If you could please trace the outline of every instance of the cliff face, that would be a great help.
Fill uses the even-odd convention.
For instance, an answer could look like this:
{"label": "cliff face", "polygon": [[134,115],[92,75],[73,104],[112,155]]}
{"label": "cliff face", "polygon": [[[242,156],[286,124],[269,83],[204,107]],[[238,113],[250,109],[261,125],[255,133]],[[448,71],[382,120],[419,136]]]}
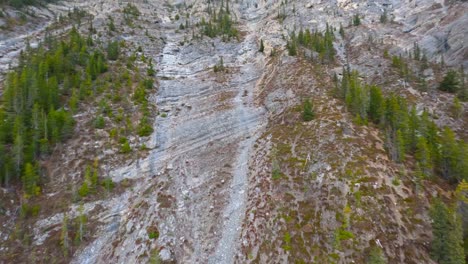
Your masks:
{"label": "cliff face", "polygon": [[[454,119],[451,109],[453,95],[435,90],[446,67],[468,67],[468,3],[461,1],[381,1],[321,0],[208,2],[204,1],[178,2],[144,0],[132,2],[141,14],[129,22],[125,9],[127,2],[105,0],[101,1],[66,1],[40,9],[30,9],[41,15],[28,19],[36,28],[14,27],[0,33],[0,71],[5,72],[27,43],[38,43],[47,31],[57,35],[70,29],[72,25],[54,24],[55,18],[76,6],[93,16],[84,22],[79,31],[85,31],[91,23],[96,30],[94,41],[124,40],[122,48],[127,55],[136,54],[152,60],[156,71],[154,89],[147,97],[156,110],[152,112],[154,133],[148,137],[130,139],[133,145],[144,144],[144,153],[123,157],[102,138],[76,136],[61,147],[68,149],[46,158],[48,178],[38,202],[44,207],[58,199],[67,199],[72,190],[62,186],[82,181],[76,164],[99,157],[102,170],[118,187],[115,191],[84,200],[80,209],[79,202],[64,200],[62,204],[42,211],[27,223],[32,239],[26,246],[12,238],[20,199],[10,189],[3,189],[4,199],[9,199],[0,235],[6,246],[0,248],[1,261],[53,261],[78,263],[136,263],[160,260],[177,263],[312,263],[364,263],[376,249],[391,263],[432,263],[430,256],[431,228],[428,210],[431,197],[439,195],[448,198],[453,187],[437,181],[416,182],[411,164],[397,164],[389,158],[385,146],[385,135],[375,126],[358,125],[341,100],[333,97],[334,82],[332,77],[344,67],[358,70],[362,81],[382,85],[385,93],[395,92],[404,96],[421,111],[428,108],[439,126],[449,126],[465,139],[467,135],[467,110]],[[335,28],[335,61],[322,63],[314,52],[296,57],[290,56],[285,48],[290,35],[302,29],[325,31],[327,27]],[[407,55],[417,46],[427,58],[431,67],[424,72],[427,87],[423,90],[397,73],[389,56]],[[87,238],[65,258],[59,249],[65,212],[71,220],[84,213],[88,218]],[[212,10],[221,8],[228,9],[238,36],[228,38],[229,32],[213,38],[203,35],[202,16],[208,21]],[[305,98],[312,98],[316,115],[314,120],[304,123],[301,116],[302,103]],[[84,114],[74,134],[85,133],[90,121]],[[409,69],[419,72],[419,62],[409,63]],[[118,29],[109,33],[110,16]],[[35,254],[20,253],[25,247]],[[361,22],[352,25],[357,15]],[[341,26],[345,32],[342,36],[338,31]],[[265,49],[259,53],[261,41]],[[7,7],[5,13],[14,13]]]}

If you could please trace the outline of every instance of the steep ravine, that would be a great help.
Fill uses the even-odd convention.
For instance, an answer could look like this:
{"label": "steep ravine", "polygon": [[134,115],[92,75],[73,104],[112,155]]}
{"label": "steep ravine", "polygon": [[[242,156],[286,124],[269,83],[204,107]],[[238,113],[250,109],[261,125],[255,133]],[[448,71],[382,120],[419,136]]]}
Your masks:
{"label": "steep ravine", "polygon": [[[177,12],[165,11],[161,17],[162,22],[160,26],[166,43],[161,54],[149,54],[156,62],[160,84],[154,100],[161,113],[155,122],[155,133],[152,138],[152,150],[148,158],[130,166],[115,170],[112,174],[117,181],[126,178],[138,179],[136,186],[121,197],[122,207],[118,217],[107,226],[120,225],[111,234],[102,236],[76,256],[76,263],[91,263],[113,259],[130,263],[145,253],[149,255],[148,248],[137,246],[139,239],[147,240],[146,227],[157,225],[160,234],[159,238],[151,247],[162,248],[160,255],[165,260],[171,259],[181,263],[231,263],[240,244],[240,233],[245,213],[249,172],[248,165],[255,141],[262,129],[264,110],[254,105],[254,98],[256,86],[263,72],[265,56],[258,52],[258,41],[255,28],[250,20],[239,20],[239,27],[245,34],[241,41],[223,42],[206,38],[183,45],[184,32],[176,32],[179,23],[170,20]],[[213,68],[222,58],[227,71],[214,73]],[[147,206],[144,211],[141,207],[144,202]],[[138,232],[132,232],[135,225]]]}

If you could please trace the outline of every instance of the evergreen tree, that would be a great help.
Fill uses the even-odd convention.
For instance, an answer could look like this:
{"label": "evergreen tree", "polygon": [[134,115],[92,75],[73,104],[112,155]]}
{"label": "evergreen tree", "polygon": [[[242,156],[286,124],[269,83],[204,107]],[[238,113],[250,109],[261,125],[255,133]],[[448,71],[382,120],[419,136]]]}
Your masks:
{"label": "evergreen tree", "polygon": [[454,93],[458,91],[460,83],[459,84],[458,76],[456,71],[450,70],[450,72],[449,70],[440,84],[439,87],[440,90],[452,93]]}
{"label": "evergreen tree", "polygon": [[121,147],[121,153],[125,154],[131,152],[131,147],[127,139],[125,139],[122,144]]}
{"label": "evergreen tree", "polygon": [[98,161],[97,157],[94,161],[93,166],[93,173],[90,179],[91,180],[91,184],[95,190],[99,183],[99,168]]}
{"label": "evergreen tree", "polygon": [[433,236],[431,257],[437,262],[441,264],[465,264],[465,255],[463,247],[463,235],[460,218],[456,213],[451,210],[441,201],[438,198],[432,205],[430,213],[432,220],[432,228]]}
{"label": "evergreen tree", "polygon": [[40,191],[40,187],[38,185],[39,178],[37,174],[36,173],[34,166],[30,163],[26,163],[24,173],[22,178],[23,182],[23,189],[27,197],[39,195]]}
{"label": "evergreen tree", "polygon": [[459,73],[460,85],[459,91],[457,96],[458,96],[459,99],[463,101],[468,101],[468,86],[465,79],[465,74],[464,70],[463,65],[461,65]]}
{"label": "evergreen tree", "polygon": [[348,94],[349,84],[349,71],[347,71],[343,66],[342,74],[341,91],[338,97],[342,99],[345,99],[347,92]]}
{"label": "evergreen tree", "polygon": [[348,79],[349,83],[348,88],[345,95],[345,101],[348,108],[354,114],[361,120],[365,123],[367,123],[367,115],[369,111],[369,89],[367,85],[364,86],[360,83],[359,78],[357,71],[355,71],[350,74]]}
{"label": "evergreen tree", "polygon": [[291,56],[296,56],[297,54],[297,48],[296,44],[294,40],[290,40],[292,41],[288,41],[287,44],[288,55]]}
{"label": "evergreen tree", "polygon": [[15,166],[15,170],[17,175],[19,174],[22,168],[23,163],[24,159],[24,141],[23,137],[24,133],[22,120],[19,115],[15,118],[14,129],[14,135],[13,150]]}
{"label": "evergreen tree", "polygon": [[260,43],[259,52],[263,53],[264,51],[264,46],[263,39],[261,39]]}
{"label": "evergreen tree", "polygon": [[449,127],[445,127],[442,132],[440,140],[441,145],[440,149],[439,168],[441,173],[443,177],[450,181],[460,181],[463,179],[468,179],[467,163],[468,155],[466,145],[466,143],[460,142],[456,140],[455,134]]}
{"label": "evergreen tree", "polygon": [[342,38],[346,37],[345,36],[345,32],[343,27],[341,23],[340,24],[339,33]]}
{"label": "evergreen tree", "polygon": [[452,113],[454,118],[459,119],[461,116],[463,112],[463,106],[460,101],[457,97],[454,97],[454,98],[451,109]]}
{"label": "evergreen tree", "polygon": [[78,209],[79,214],[77,219],[78,225],[78,230],[76,234],[75,240],[79,242],[82,242],[85,231],[85,227],[87,220],[87,218],[85,214],[84,213],[84,209],[83,204],[80,204],[79,208]]}
{"label": "evergreen tree", "polygon": [[109,21],[108,26],[109,31],[116,31],[116,26],[115,26],[113,18],[110,16],[108,17]]}
{"label": "evergreen tree", "polygon": [[430,151],[425,138],[423,137],[418,137],[418,138],[415,155],[416,160],[419,166],[423,176],[428,177],[432,175],[433,166],[432,159],[430,155]]}
{"label": "evergreen tree", "polygon": [[314,109],[313,111],[313,106],[310,100],[308,99],[306,99],[303,104],[303,111],[302,116],[303,120],[307,122],[313,120],[315,116]]}
{"label": "evergreen tree", "polygon": [[374,246],[371,250],[366,263],[369,264],[386,264],[387,262],[384,256],[382,249],[376,246]]}
{"label": "evergreen tree", "polygon": [[419,61],[420,59],[421,61],[421,51],[419,46],[418,43],[415,42],[413,46],[413,53],[414,59]]}
{"label": "evergreen tree", "polygon": [[89,189],[90,189],[88,183],[89,182],[85,180],[82,184],[78,191],[78,193],[80,197],[86,197],[89,193],[90,192]]}
{"label": "evergreen tree", "polygon": [[407,121],[408,121],[407,127],[406,138],[407,148],[408,152],[412,153],[416,150],[416,146],[418,141],[418,130],[420,126],[420,121],[418,116],[417,115],[416,108],[414,105],[411,109],[410,113],[409,113]]}
{"label": "evergreen tree", "polygon": [[359,26],[361,24],[361,20],[359,14],[355,14],[353,17],[353,18],[352,22],[354,26]]}
{"label": "evergreen tree", "polygon": [[66,213],[65,212],[62,223],[62,227],[60,239],[60,245],[61,243],[63,253],[65,257],[67,257],[69,252],[70,244],[69,240],[68,221],[68,217]]}
{"label": "evergreen tree", "polygon": [[396,162],[404,162],[405,160],[405,151],[406,153],[405,144],[406,146],[402,131],[401,133],[401,130],[398,130],[396,134],[395,144],[397,156]]}
{"label": "evergreen tree", "polygon": [[384,105],[384,99],[382,94],[381,89],[375,86],[371,86],[370,89],[370,93],[369,112],[369,116],[372,121],[376,124],[379,124],[383,115],[385,106]]}
{"label": "evergreen tree", "polygon": [[117,60],[119,56],[120,51],[119,42],[117,41],[113,41],[109,43],[108,44],[107,49],[108,59],[111,60]]}
{"label": "evergreen tree", "polygon": [[384,12],[380,17],[380,21],[383,25],[384,24],[388,22],[388,17],[387,12],[385,9]]}
{"label": "evergreen tree", "polygon": [[419,130],[422,135],[426,140],[427,144],[429,148],[431,157],[433,157],[434,160],[438,159],[438,147],[439,143],[438,128],[436,124],[431,120],[430,121],[429,115],[427,111],[424,111],[420,119],[420,126]]}

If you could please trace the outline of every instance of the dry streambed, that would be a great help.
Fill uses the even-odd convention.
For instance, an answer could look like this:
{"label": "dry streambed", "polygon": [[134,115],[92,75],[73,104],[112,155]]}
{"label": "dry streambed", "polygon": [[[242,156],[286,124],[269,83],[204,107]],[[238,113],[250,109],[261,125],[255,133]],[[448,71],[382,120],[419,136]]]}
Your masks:
{"label": "dry streambed", "polygon": [[[254,143],[262,129],[264,110],[254,104],[257,85],[262,76],[265,56],[258,52],[258,43],[254,24],[241,18],[240,25],[245,34],[241,40],[227,43],[216,40],[206,39],[183,45],[184,32],[175,32],[180,24],[169,19],[178,12],[168,9],[160,14],[162,33],[166,44],[161,54],[151,54],[157,63],[160,86],[154,99],[161,113],[155,122],[155,132],[149,145],[152,149],[147,158],[127,167],[119,168],[110,174],[118,181],[126,178],[137,179],[135,186],[120,197],[120,205],[116,206],[112,201],[106,206],[112,218],[97,239],[76,256],[75,263],[90,263],[112,259],[129,262],[150,254],[158,248],[163,259],[187,263],[229,263],[233,261],[236,251],[240,246],[240,234],[246,208],[249,171],[248,165]],[[222,59],[227,72],[214,73],[213,68]],[[148,240],[148,229],[157,229],[159,236],[157,240]]]}

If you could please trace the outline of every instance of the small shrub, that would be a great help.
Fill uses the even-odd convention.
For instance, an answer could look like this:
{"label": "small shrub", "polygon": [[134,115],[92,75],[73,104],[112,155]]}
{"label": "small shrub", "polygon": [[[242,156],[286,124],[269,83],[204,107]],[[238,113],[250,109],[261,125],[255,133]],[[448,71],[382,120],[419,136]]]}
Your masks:
{"label": "small shrub", "polygon": [[140,137],[145,137],[151,135],[153,132],[154,131],[151,125],[148,123],[147,118],[143,117],[138,126],[138,130],[137,132]]}
{"label": "small shrub", "polygon": [[354,14],[353,20],[353,22],[352,20],[354,26],[359,26],[361,23],[361,19],[359,15],[360,14],[356,14],[355,16]]}
{"label": "small shrub", "polygon": [[102,180],[101,184],[107,191],[111,191],[115,186],[115,184],[110,177],[107,177]]}
{"label": "small shrub", "polygon": [[20,214],[21,218],[25,218],[34,217],[38,215],[40,210],[40,205],[30,205],[26,203],[24,203],[21,205]]}
{"label": "small shrub", "polygon": [[275,180],[279,179],[283,176],[282,175],[281,171],[277,168],[275,168],[274,170],[273,168],[272,174],[272,178]]}
{"label": "small shrub", "polygon": [[159,232],[157,228],[158,227],[152,226],[150,227],[148,227],[147,230],[148,235],[149,239],[158,239],[159,237]]}
{"label": "small shrub", "polygon": [[94,127],[98,129],[103,129],[105,126],[105,120],[102,116],[98,116],[95,120],[94,123]]}
{"label": "small shrub", "polygon": [[85,180],[80,188],[79,187],[78,193],[80,197],[86,197],[89,193],[90,192],[88,184],[86,180]]}
{"label": "small shrub", "polygon": [[307,122],[313,120],[315,116],[315,114],[313,110],[313,106],[310,100],[308,99],[304,101],[303,106],[303,111],[302,116],[303,120]]}
{"label": "small shrub", "polygon": [[119,56],[120,51],[119,42],[117,41],[113,41],[108,44],[107,49],[108,59],[111,60],[117,60]]}
{"label": "small shrub", "polygon": [[291,249],[291,234],[290,236],[289,232],[286,232],[283,238],[284,243],[283,248],[286,251],[290,251]]}
{"label": "small shrub", "polygon": [[131,152],[131,148],[129,143],[127,139],[125,138],[123,142],[121,144],[121,153],[125,154]]}
{"label": "small shrub", "polygon": [[351,239],[353,239],[355,237],[353,233],[347,230],[340,229],[338,232],[338,237],[340,241]]}
{"label": "small shrub", "polygon": [[152,89],[153,87],[154,81],[151,79],[145,79],[143,82],[145,89]]}
{"label": "small shrub", "polygon": [[223,58],[221,57],[219,62],[217,62],[219,63],[215,65],[213,69],[215,73],[216,72],[220,72],[225,71],[225,67],[224,65]]}
{"label": "small shrub", "polygon": [[264,51],[264,47],[263,38],[260,42],[259,52],[263,53]]}

